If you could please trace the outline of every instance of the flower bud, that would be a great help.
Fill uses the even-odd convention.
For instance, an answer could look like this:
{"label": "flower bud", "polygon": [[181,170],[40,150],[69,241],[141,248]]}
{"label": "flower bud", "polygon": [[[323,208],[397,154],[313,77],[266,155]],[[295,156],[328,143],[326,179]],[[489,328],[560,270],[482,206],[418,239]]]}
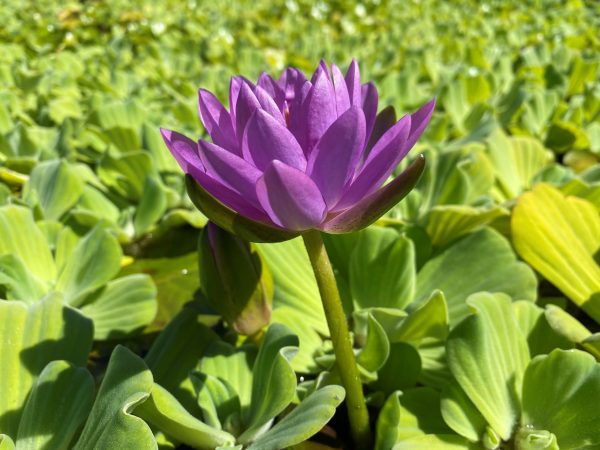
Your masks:
{"label": "flower bud", "polygon": [[261,261],[260,257],[251,244],[209,222],[201,234],[199,246],[199,268],[201,288],[209,303],[237,333],[245,335],[252,335],[268,324],[271,316],[272,294],[272,280],[270,274]]}

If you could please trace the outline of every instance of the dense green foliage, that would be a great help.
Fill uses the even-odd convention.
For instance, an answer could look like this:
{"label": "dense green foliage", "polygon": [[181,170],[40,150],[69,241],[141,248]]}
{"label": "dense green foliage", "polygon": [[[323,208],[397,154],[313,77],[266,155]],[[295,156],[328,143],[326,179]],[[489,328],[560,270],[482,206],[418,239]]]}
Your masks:
{"label": "dense green foliage", "polygon": [[[438,102],[431,126],[411,154],[425,153],[428,165],[416,189],[373,227],[359,233],[325,237],[352,330],[379,449],[600,449],[600,332],[600,6],[595,1],[513,1],[373,0],[360,4],[350,1],[123,1],[41,2],[9,0],[0,4],[0,300],[0,449],[191,448],[312,449],[306,441],[329,422],[340,443],[347,444],[345,414],[334,414],[343,397],[316,284],[301,240],[252,246],[253,282],[260,279],[260,301],[235,307],[252,315],[252,304],[273,308],[270,327],[250,337],[234,334],[236,319],[218,310],[217,287],[204,290],[199,281],[211,274],[198,265],[197,244],[206,219],[191,205],[180,169],[162,142],[159,126],[201,137],[204,133],[197,119],[196,88],[205,87],[226,100],[230,75],[241,74],[254,80],[263,70],[276,75],[289,64],[311,73],[321,58],[344,66],[357,57],[364,79],[374,79],[380,93],[380,109],[391,104],[400,117],[436,95]],[[230,281],[236,274],[219,274]]]}

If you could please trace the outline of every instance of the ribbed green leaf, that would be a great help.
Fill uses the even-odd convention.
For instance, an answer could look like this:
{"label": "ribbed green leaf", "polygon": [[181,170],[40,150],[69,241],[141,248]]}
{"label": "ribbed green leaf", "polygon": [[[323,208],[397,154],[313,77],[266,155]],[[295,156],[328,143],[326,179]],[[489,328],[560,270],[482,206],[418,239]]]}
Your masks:
{"label": "ribbed green leaf", "polygon": [[31,393],[27,400],[17,434],[16,450],[60,450],[67,449],[76,432],[85,421],[91,409],[93,403],[95,390],[94,381],[90,373],[86,369],[77,367],[65,361],[53,361],[46,366],[33,386]]}
{"label": "ribbed green leaf", "polygon": [[316,433],[327,424],[334,414],[338,405],[344,400],[345,392],[341,386],[330,385],[317,390],[304,399],[300,404],[272,428],[253,442],[247,450],[277,450],[297,444],[307,439]]}
{"label": "ribbed green leaf", "polygon": [[322,344],[322,340],[319,335],[327,337],[329,333],[322,306],[318,289],[310,263],[301,239],[295,239],[275,244],[257,244],[259,249],[270,269],[275,286],[274,293],[272,322],[280,322],[291,328],[297,335],[301,343],[299,352],[292,363],[295,370],[303,372],[310,372],[316,370],[312,355]]}
{"label": "ribbed green leaf", "polygon": [[506,239],[493,230],[486,228],[459,240],[440,254],[427,262],[417,275],[417,293],[414,305],[419,305],[437,289],[443,292],[447,301],[450,323],[454,325],[468,314],[466,300],[469,295],[480,291],[503,292],[516,299],[535,300],[537,293],[537,281],[533,272],[526,264],[517,261],[515,255]]}
{"label": "ribbed green leaf", "polygon": [[151,393],[153,386],[152,375],[141,358],[122,346],[117,346],[111,356],[106,373],[88,419],[84,427],[80,437],[73,449],[80,450],[128,449],[151,450],[158,448],[152,432],[148,425],[141,419],[131,414],[136,407],[147,400]]}
{"label": "ribbed green leaf", "polygon": [[466,318],[452,330],[447,342],[447,356],[449,365],[458,383],[496,433],[505,441],[510,438],[520,410],[520,388],[523,375],[530,358],[526,340],[519,327],[511,309],[511,298],[504,294],[479,293],[470,297],[468,304],[474,309],[474,314]]}
{"label": "ribbed green leaf", "polygon": [[97,226],[81,240],[77,244],[61,271],[56,282],[56,289],[64,294],[65,301],[75,306],[79,306],[86,294],[104,285],[119,272],[122,254],[122,250],[117,240],[103,228]]}
{"label": "ribbed green leaf", "polygon": [[514,198],[531,186],[534,176],[553,161],[553,155],[538,140],[528,137],[509,137],[499,128],[487,139],[489,155],[492,161],[496,178],[496,196],[501,200],[509,200]]}
{"label": "ribbed green leaf", "polygon": [[0,285],[6,289],[6,297],[10,300],[20,300],[28,303],[32,303],[42,298],[48,289],[45,283],[39,280],[25,268],[23,264],[19,258],[12,254],[0,255]]}
{"label": "ribbed green leaf", "polygon": [[0,242],[0,255],[8,254],[12,254],[19,258],[27,269],[34,275],[41,280],[49,281],[54,280],[56,271],[52,256],[45,237],[36,225],[30,212],[27,208],[11,205],[0,207]]}
{"label": "ribbed green leaf", "polygon": [[60,295],[51,295],[29,306],[21,302],[11,301],[0,301],[0,354],[3,360],[0,369],[0,431],[14,437],[18,436],[17,431],[25,401],[36,379],[49,362],[56,360],[65,360],[80,366],[85,365],[92,343],[92,322],[76,311],[63,305]]}
{"label": "ribbed green leaf", "polygon": [[137,235],[141,235],[149,229],[164,213],[167,206],[167,198],[162,184],[159,179],[148,175],[145,179],[142,194],[134,218],[134,225]]}
{"label": "ribbed green leaf", "polygon": [[577,449],[581,448],[592,449],[600,447],[600,429],[597,425],[600,421],[600,410],[598,406],[600,399],[600,366],[592,356],[577,350],[566,351],[556,350],[546,356],[539,356],[533,359],[526,372],[523,383],[523,403],[522,426],[551,432],[556,436],[560,449]]}
{"label": "ribbed green leaf", "polygon": [[157,309],[156,294],[156,288],[151,278],[145,274],[138,274],[119,278],[108,282],[99,292],[95,293],[92,298],[88,297],[85,303],[80,310],[94,321],[94,337],[98,340],[117,338],[141,329],[153,321]]}
{"label": "ribbed green leaf", "polygon": [[199,411],[196,404],[196,394],[188,375],[198,364],[201,357],[209,345],[217,339],[217,335],[200,321],[199,313],[193,306],[184,307],[180,312],[157,337],[145,358],[145,362],[151,370],[155,381],[176,397],[189,412]]}
{"label": "ribbed green leaf", "polygon": [[447,245],[456,239],[471,232],[475,231],[488,224],[499,217],[508,216],[508,211],[501,207],[496,206],[490,207],[475,207],[464,205],[443,205],[433,207],[429,212],[427,216],[427,232],[431,238],[432,244],[436,246],[443,247]]}
{"label": "ribbed green leaf", "polygon": [[241,443],[246,443],[253,440],[261,428],[287,407],[293,399],[296,391],[296,375],[290,363],[291,358],[297,353],[298,339],[285,325],[275,323],[270,326],[263,340],[252,371],[253,378],[251,402],[245,420],[246,428],[243,434],[237,439]]}
{"label": "ribbed green leaf", "polygon": [[565,338],[569,341],[580,345],[600,361],[600,340],[598,340],[598,334],[593,334],[582,324],[574,317],[559,307],[552,305],[547,305],[545,311],[545,317],[550,327],[557,333]]}
{"label": "ribbed green leaf", "polygon": [[372,307],[392,307],[401,309],[411,302],[414,296],[415,282],[415,253],[412,241],[393,230],[379,227],[371,227],[360,234],[358,241],[351,255],[349,265],[349,274],[350,290],[356,310]]}
{"label": "ribbed green leaf", "polygon": [[441,413],[444,420],[452,430],[471,441],[476,442],[482,439],[486,429],[487,423],[481,414],[465,392],[453,378],[444,388],[441,395]]}
{"label": "ribbed green leaf", "polygon": [[226,432],[209,426],[194,417],[166,390],[158,384],[154,384],[150,397],[136,408],[136,414],[168,435],[172,436],[179,441],[194,448],[204,450],[212,450],[217,447],[234,444],[236,439]]}
{"label": "ribbed green leaf", "polygon": [[600,266],[594,259],[594,255],[600,247],[600,215],[591,203],[575,197],[566,197],[554,188],[546,184],[538,184],[533,191],[521,196],[514,210],[512,221],[512,232],[514,245],[520,256],[596,320],[600,322]]}
{"label": "ribbed green leaf", "polygon": [[63,160],[50,160],[36,165],[24,187],[24,197],[28,203],[33,206],[38,202],[46,219],[57,220],[74,205],[82,194],[84,183],[74,167]]}

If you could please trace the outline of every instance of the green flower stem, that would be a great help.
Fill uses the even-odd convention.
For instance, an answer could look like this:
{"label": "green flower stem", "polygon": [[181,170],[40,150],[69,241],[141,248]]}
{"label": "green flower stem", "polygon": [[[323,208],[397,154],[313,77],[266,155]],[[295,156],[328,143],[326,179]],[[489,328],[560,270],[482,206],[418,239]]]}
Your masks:
{"label": "green flower stem", "polygon": [[352,435],[357,450],[371,449],[371,433],[368,413],[364,397],[358,368],[354,354],[346,319],[333,271],[321,235],[319,231],[309,231],[302,236],[314,271],[330,333],[337,364],[342,383],[346,391],[346,400]]}

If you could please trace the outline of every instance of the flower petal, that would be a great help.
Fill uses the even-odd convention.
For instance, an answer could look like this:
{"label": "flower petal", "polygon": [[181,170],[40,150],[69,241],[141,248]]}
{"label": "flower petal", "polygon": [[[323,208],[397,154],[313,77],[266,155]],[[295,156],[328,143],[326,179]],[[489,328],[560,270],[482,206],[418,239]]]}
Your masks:
{"label": "flower petal", "polygon": [[350,102],[352,106],[362,107],[361,85],[360,78],[360,72],[359,67],[357,62],[354,58],[350,64],[346,73],[345,80],[347,87],[349,95]]}
{"label": "flower petal", "polygon": [[326,212],[326,206],[317,186],[306,174],[279,161],[273,161],[267,168],[263,176],[257,181],[256,190],[259,201],[270,217],[275,223],[288,230],[299,231],[316,227],[322,222]]}
{"label": "flower petal", "polygon": [[323,74],[324,74],[329,81],[331,81],[331,79],[327,65],[324,59],[321,59],[316,69],[311,78],[311,82],[314,84],[317,78]]}
{"label": "flower petal", "polygon": [[199,99],[198,108],[200,118],[206,130],[216,144],[230,151],[236,151],[237,144],[233,127],[230,115],[217,98],[210,92],[204,89],[198,89],[198,96]]}
{"label": "flower petal", "polygon": [[332,72],[332,76],[334,85],[336,104],[337,113],[338,117],[346,111],[350,106],[350,100],[348,91],[344,77],[338,66],[333,63],[331,67]]}
{"label": "flower petal", "polygon": [[235,76],[230,78],[229,97],[230,115],[232,119],[232,123],[235,127],[236,122],[235,115],[236,107],[239,94],[244,78],[240,76]]}
{"label": "flower petal", "polygon": [[370,136],[377,115],[378,103],[378,93],[376,88],[373,83],[370,82],[362,86],[362,108],[364,112],[365,116],[366,124],[367,136]]}
{"label": "flower petal", "polygon": [[347,189],[339,203],[335,207],[336,210],[345,208],[355,203],[376,190],[383,184],[410,149],[406,144],[411,128],[411,115],[406,115],[385,133],[373,148],[359,173]]}
{"label": "flower petal", "polygon": [[197,143],[183,135],[177,132],[161,128],[160,131],[164,141],[167,147],[185,173],[189,173],[194,170],[198,170],[204,172],[204,167],[199,155]]}
{"label": "flower petal", "polygon": [[250,242],[279,242],[291,239],[299,234],[281,228],[272,223],[268,218],[264,221],[253,220],[249,218],[239,214],[213,196],[190,175],[186,175],[185,179],[187,191],[190,198],[196,207],[207,217],[219,226]]}
{"label": "flower petal", "polygon": [[255,220],[269,220],[265,213],[261,210],[253,206],[244,198],[205,172],[205,169],[199,155],[197,143],[181,134],[168,130],[161,129],[161,133],[167,146],[185,173],[189,175],[193,178],[212,196],[228,207],[241,214]]}
{"label": "flower petal", "polygon": [[335,94],[332,84],[325,71],[317,69],[315,80],[307,96],[302,105],[302,114],[305,121],[305,146],[303,149],[306,155],[309,155],[314,146],[337,117],[335,98]]}
{"label": "flower petal", "polygon": [[286,93],[272,77],[265,72],[262,72],[257,82],[257,86],[259,86],[267,92],[268,94],[274,101],[280,110],[283,111],[284,105],[286,98]]}
{"label": "flower petal", "polygon": [[353,175],[365,143],[365,121],[363,111],[356,107],[351,107],[332,124],[319,141],[310,155],[307,166],[307,173],[315,182],[319,188],[329,208],[335,205],[341,196],[345,187]]}
{"label": "flower petal", "polygon": [[285,95],[285,100],[290,103],[295,97],[302,87],[307,80],[304,74],[299,70],[297,68],[289,67],[282,74],[279,79],[277,83],[282,90],[284,91]]}
{"label": "flower petal", "polygon": [[390,105],[386,107],[381,111],[380,111],[376,117],[371,134],[364,153],[363,158],[365,161],[371,150],[387,130],[396,124],[396,115],[394,107]]}
{"label": "flower petal", "polygon": [[411,127],[410,134],[407,141],[407,145],[410,149],[413,146],[423,133],[429,122],[432,116],[436,102],[435,98],[428,103],[423,106],[417,111],[411,115]]}
{"label": "flower petal", "polygon": [[259,170],[265,170],[272,160],[278,160],[292,167],[304,171],[306,167],[306,160],[302,149],[291,132],[269,114],[263,110],[258,109],[252,116],[248,122],[242,143],[242,151],[244,159],[252,162]]}
{"label": "flower petal", "polygon": [[261,107],[260,103],[253,91],[253,88],[243,80],[240,88],[235,110],[236,130],[237,137],[240,144],[242,139],[245,128],[248,121],[255,110]]}
{"label": "flower petal", "polygon": [[311,82],[306,80],[300,90],[288,104],[288,127],[294,136],[306,155],[307,141],[307,121],[303,109],[303,104],[312,88]]}
{"label": "flower petal", "polygon": [[335,234],[340,233],[345,233],[357,231],[366,227],[373,223],[407,195],[417,183],[423,171],[425,164],[425,159],[423,155],[419,155],[415,161],[403,172],[392,181],[377,191],[364,198],[352,207],[326,220],[322,228],[326,232]]}
{"label": "flower petal", "polygon": [[268,93],[268,92],[259,86],[256,86],[255,90],[255,94],[261,106],[261,108],[267,112],[274,118],[284,126],[285,126],[285,120],[279,108],[273,99]]}
{"label": "flower petal", "polygon": [[209,175],[220,181],[226,186],[236,191],[243,197],[258,207],[259,205],[255,192],[256,181],[263,174],[251,164],[238,156],[214,144],[201,140],[198,142],[200,153],[200,157]]}

